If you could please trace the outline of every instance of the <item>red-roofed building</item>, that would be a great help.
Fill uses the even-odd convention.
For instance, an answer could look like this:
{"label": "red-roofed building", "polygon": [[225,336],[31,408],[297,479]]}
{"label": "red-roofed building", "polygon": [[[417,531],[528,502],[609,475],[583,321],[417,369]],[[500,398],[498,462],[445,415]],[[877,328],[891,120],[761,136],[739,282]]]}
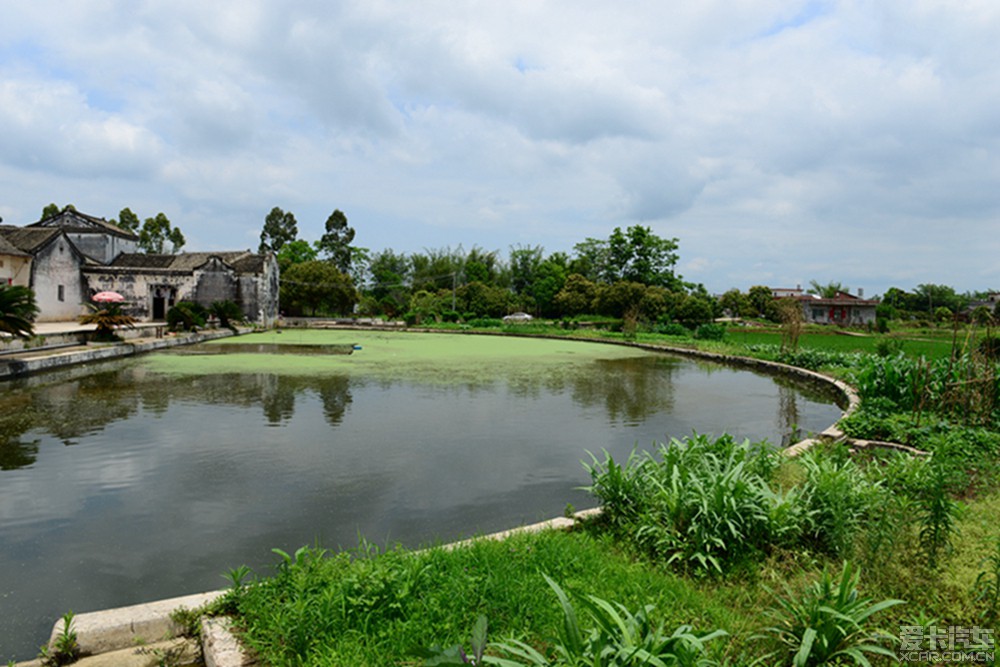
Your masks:
{"label": "red-roofed building", "polygon": [[826,298],[811,294],[803,294],[795,297],[802,306],[805,321],[810,323],[829,324],[844,326],[864,326],[876,323],[876,312],[879,302],[875,300],[865,300],[861,296],[857,296],[841,291],[835,297]]}

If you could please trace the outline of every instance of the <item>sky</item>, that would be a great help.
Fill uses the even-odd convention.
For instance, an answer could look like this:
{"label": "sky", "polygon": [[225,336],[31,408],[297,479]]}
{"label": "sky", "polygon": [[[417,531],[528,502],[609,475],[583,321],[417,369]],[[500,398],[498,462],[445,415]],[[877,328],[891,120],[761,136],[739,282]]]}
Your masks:
{"label": "sky", "polygon": [[716,293],[761,284],[779,288],[837,281],[868,296],[931,282],[966,291],[1000,289],[1000,4],[994,0],[757,1],[431,0],[404,3],[385,0],[103,0],[10,2],[0,2],[0,215],[6,224],[30,224],[50,201],[111,220],[126,206],[143,219],[162,211],[187,236],[187,250],[256,249],[264,217],[275,205],[296,215],[301,239],[316,240],[333,209],[345,212],[361,247],[411,253],[447,247],[494,249],[505,259],[511,247],[540,246],[549,254],[638,223],[679,242],[678,273]]}

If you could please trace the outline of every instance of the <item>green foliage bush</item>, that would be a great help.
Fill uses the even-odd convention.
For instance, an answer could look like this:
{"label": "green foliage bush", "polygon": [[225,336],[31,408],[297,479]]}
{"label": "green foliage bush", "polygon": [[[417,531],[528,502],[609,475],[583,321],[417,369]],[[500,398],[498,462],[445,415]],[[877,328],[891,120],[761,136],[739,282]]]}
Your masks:
{"label": "green foliage bush", "polygon": [[208,311],[198,303],[182,301],[177,303],[166,312],[166,320],[169,328],[174,331],[178,330],[191,331],[196,330],[205,326],[208,314]]}
{"label": "green foliage bush", "polygon": [[864,402],[881,401],[882,409],[889,411],[910,411],[916,413],[932,410],[942,417],[952,417],[965,424],[997,424],[1000,405],[1000,370],[995,361],[966,353],[932,361],[922,358],[914,358],[899,354],[884,357],[865,355],[852,370],[850,379]]}
{"label": "green foliage bush", "polygon": [[476,318],[467,321],[466,324],[473,328],[500,328],[504,325],[502,319],[490,318]]}
{"label": "green foliage bush", "polygon": [[726,334],[726,329],[724,326],[715,324],[702,324],[695,329],[694,338],[701,340],[708,340],[719,341],[724,339]]}
{"label": "green foliage bush", "polygon": [[638,667],[650,665],[672,665],[678,667],[706,667],[716,663],[706,658],[706,643],[727,634],[721,630],[698,634],[688,625],[682,625],[669,634],[651,622],[650,614],[655,607],[646,604],[633,614],[621,604],[614,604],[595,596],[574,595],[577,602],[594,622],[592,630],[584,631],[579,622],[579,616],[567,593],[547,575],[543,575],[550,588],[555,592],[563,612],[563,622],[560,627],[560,634],[552,649],[556,656],[551,659],[523,641],[512,639],[494,644],[506,657],[502,658],[486,657],[480,664],[492,664],[504,667],[556,667],[566,665],[603,665],[619,667]]}
{"label": "green foliage bush", "polygon": [[724,573],[754,554],[765,554],[777,547],[807,546],[819,553],[841,556],[850,555],[865,518],[871,516],[880,485],[868,479],[857,465],[841,450],[812,450],[801,459],[805,480],[784,489],[776,481],[774,471],[787,460],[767,443],[737,442],[729,435],[714,440],[702,434],[660,446],[655,454],[632,455],[624,466],[608,455],[587,465],[592,481],[589,490],[602,502],[602,519],[620,538],[635,544],[641,551],[686,571]]}
{"label": "green foliage bush", "polygon": [[790,664],[803,667],[830,664],[854,664],[868,666],[870,662],[865,655],[879,655],[895,660],[897,654],[888,647],[898,643],[898,637],[880,629],[872,627],[874,615],[896,605],[903,604],[902,600],[886,600],[876,603],[860,596],[858,589],[860,572],[846,562],[839,576],[831,576],[825,568],[818,580],[798,595],[785,586],[785,596],[778,599],[770,613],[776,624],[767,628],[761,638],[770,641],[779,647],[761,661],[778,658],[777,664]]}
{"label": "green foliage bush", "polygon": [[869,481],[859,466],[847,455],[845,447],[828,450],[813,448],[801,457],[801,462],[806,472],[803,495],[807,507],[806,512],[810,517],[808,534],[818,551],[841,557],[851,556],[854,543],[864,519],[871,514],[879,483]]}
{"label": "green foliage bush", "polygon": [[861,354],[809,348],[800,348],[794,351],[782,348],[778,345],[768,344],[754,344],[745,346],[747,351],[754,356],[811,370],[817,370],[824,367],[841,367],[848,368],[856,366],[866,356]]}
{"label": "green foliage bush", "polygon": [[679,323],[673,322],[662,322],[656,324],[651,327],[651,331],[658,334],[670,336],[683,337],[688,338],[691,334],[691,330]]}

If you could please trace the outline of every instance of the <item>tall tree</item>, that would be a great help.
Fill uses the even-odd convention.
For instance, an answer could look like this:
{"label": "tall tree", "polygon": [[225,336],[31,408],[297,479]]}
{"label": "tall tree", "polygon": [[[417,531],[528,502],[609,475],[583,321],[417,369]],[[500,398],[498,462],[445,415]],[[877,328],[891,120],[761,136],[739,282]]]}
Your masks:
{"label": "tall tree", "polygon": [[616,227],[607,241],[589,238],[575,246],[578,257],[577,263],[571,268],[591,279],[610,284],[620,281],[632,282],[665,287],[672,290],[679,290],[684,288],[679,276],[675,276],[673,268],[678,260],[678,242],[676,238],[667,239],[654,234],[650,228],[636,225],[624,231]]}
{"label": "tall tree", "polygon": [[465,263],[465,254],[461,247],[455,251],[449,247],[437,249],[425,249],[423,253],[415,253],[411,254],[412,280],[412,290],[417,291],[423,290],[434,291],[444,288],[450,289],[457,284],[457,278],[461,273]]}
{"label": "tall tree", "polygon": [[573,316],[586,313],[593,312],[594,301],[597,294],[597,285],[580,274],[571,274],[567,278],[562,289],[555,295],[553,307],[563,316]]}
{"label": "tall tree", "polygon": [[486,251],[474,245],[465,256],[460,274],[462,283],[478,282],[495,285],[499,274],[500,263],[497,251]]}
{"label": "tall tree", "polygon": [[318,253],[314,247],[307,241],[302,239],[297,239],[282,245],[281,249],[277,253],[277,260],[281,271],[283,272],[289,269],[292,265],[315,260],[318,258]]}
{"label": "tall tree", "polygon": [[720,296],[718,301],[720,310],[728,313],[730,317],[735,317],[750,316],[754,315],[753,310],[748,297],[736,288],[729,290]]}
{"label": "tall tree", "polygon": [[34,292],[29,288],[18,285],[11,286],[0,284],[0,331],[5,332],[14,336],[27,339],[33,335],[33,319],[38,313]]}
{"label": "tall tree", "polygon": [[278,254],[284,245],[296,240],[298,233],[296,218],[293,213],[283,211],[280,207],[275,207],[266,215],[260,238],[259,253],[273,252]]}
{"label": "tall tree", "polygon": [[45,220],[59,214],[61,210],[58,205],[53,202],[45,206],[42,211],[40,220]]}
{"label": "tall tree", "polygon": [[393,293],[398,293],[407,289],[411,270],[410,261],[404,253],[396,253],[390,249],[384,249],[372,255],[369,262],[369,269],[371,277],[371,293],[377,300]]}
{"label": "tall tree", "polygon": [[345,314],[350,312],[357,300],[357,293],[348,275],[326,261],[314,260],[293,265],[281,276],[281,301],[289,307],[314,315],[319,311],[326,311],[333,314]]}
{"label": "tall tree", "polygon": [[835,282],[831,281],[824,285],[815,280],[811,280],[808,293],[817,295],[823,298],[830,299],[836,298],[838,294],[842,292],[847,293],[848,289],[839,282]]}
{"label": "tall tree", "polygon": [[776,312],[774,304],[774,299],[772,291],[769,287],[761,285],[751,286],[748,292],[748,301],[752,309],[753,316],[763,317],[771,319],[776,317]]}
{"label": "tall tree", "polygon": [[147,218],[139,232],[139,246],[142,251],[148,254],[164,254],[166,242],[170,242],[172,246],[170,254],[176,254],[185,245],[186,241],[180,229],[172,226],[166,215],[160,211],[154,218]]}
{"label": "tall tree", "polygon": [[344,273],[350,273],[352,254],[350,245],[355,237],[355,230],[349,226],[346,215],[337,208],[327,219],[325,225],[325,232],[317,243],[317,249],[326,255],[328,260],[339,270]]}
{"label": "tall tree", "polygon": [[511,276],[511,287],[516,294],[526,294],[531,292],[536,278],[536,274],[542,262],[542,256],[543,250],[541,246],[523,246],[515,247],[511,246],[509,257],[509,261]]}
{"label": "tall tree", "polygon": [[138,234],[140,230],[140,219],[130,208],[126,207],[120,211],[118,219],[116,223],[120,228],[133,233]]}
{"label": "tall tree", "polygon": [[911,305],[912,310],[924,310],[928,312],[933,312],[940,307],[946,307],[953,313],[961,311],[968,305],[967,301],[950,286],[931,284],[920,284],[914,291],[915,300]]}
{"label": "tall tree", "polygon": [[533,282],[530,288],[530,293],[533,297],[537,308],[540,314],[547,316],[554,314],[554,303],[556,296],[563,288],[567,279],[567,272],[565,258],[556,253],[540,263],[534,274]]}

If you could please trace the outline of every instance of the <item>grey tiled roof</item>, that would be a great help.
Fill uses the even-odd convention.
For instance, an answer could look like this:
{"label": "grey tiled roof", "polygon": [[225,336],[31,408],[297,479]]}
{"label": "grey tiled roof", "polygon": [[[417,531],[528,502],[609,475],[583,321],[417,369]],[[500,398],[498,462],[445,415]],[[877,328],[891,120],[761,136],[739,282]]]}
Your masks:
{"label": "grey tiled roof", "polygon": [[60,229],[4,226],[0,226],[0,235],[16,248],[31,255],[61,233]]}
{"label": "grey tiled roof", "polygon": [[31,228],[60,228],[74,232],[109,233],[116,236],[138,240],[137,235],[114,224],[104,219],[71,210],[65,210],[56,215],[27,226]]}
{"label": "grey tiled roof", "polygon": [[165,254],[145,254],[135,253],[119,255],[109,266],[116,268],[130,269],[157,269],[177,271],[192,271],[200,267],[215,256],[231,267],[238,273],[259,273],[264,267],[264,257],[247,251],[222,252],[192,252],[173,255]]}
{"label": "grey tiled roof", "polygon": [[11,256],[23,256],[30,257],[30,254],[21,250],[5,238],[3,228],[0,228],[0,254]]}

